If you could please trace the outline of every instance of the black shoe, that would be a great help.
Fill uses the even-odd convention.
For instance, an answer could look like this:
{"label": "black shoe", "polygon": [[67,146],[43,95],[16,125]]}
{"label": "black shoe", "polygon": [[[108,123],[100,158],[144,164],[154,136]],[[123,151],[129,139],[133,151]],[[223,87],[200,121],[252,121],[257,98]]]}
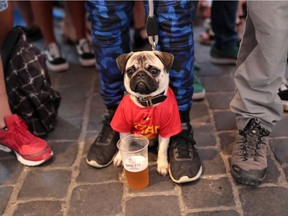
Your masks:
{"label": "black shoe", "polygon": [[86,158],[86,162],[90,165],[97,168],[102,168],[107,166],[110,165],[117,151],[117,145],[116,147],[117,142],[119,139],[119,133],[113,130],[110,125],[110,122],[112,118],[113,114],[109,113],[111,114],[105,114],[104,117],[103,126],[101,132],[91,146],[88,153]]}
{"label": "black shoe", "polygon": [[195,141],[193,137],[193,133],[192,128],[190,124],[182,123],[182,132],[179,134],[171,138],[169,149],[169,173],[170,177],[174,182],[178,183],[182,183],[194,181],[198,179],[202,173],[202,167],[200,157],[195,146]]}
{"label": "black shoe", "polygon": [[235,144],[233,150],[231,158],[231,173],[235,180],[240,183],[248,185],[255,186],[259,185],[265,178],[267,170],[267,146],[269,142],[268,136],[270,132],[262,127],[258,119],[252,118],[244,129],[239,131],[239,135]]}

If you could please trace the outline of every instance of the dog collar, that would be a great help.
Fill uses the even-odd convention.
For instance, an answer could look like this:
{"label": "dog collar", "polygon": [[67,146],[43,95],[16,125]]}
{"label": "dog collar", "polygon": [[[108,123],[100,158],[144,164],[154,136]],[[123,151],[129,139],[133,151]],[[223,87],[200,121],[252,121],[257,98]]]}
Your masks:
{"label": "dog collar", "polygon": [[148,107],[150,107],[156,104],[164,101],[167,97],[167,96],[163,94],[165,93],[163,90],[163,92],[155,96],[143,97],[136,97],[138,102],[143,106]]}

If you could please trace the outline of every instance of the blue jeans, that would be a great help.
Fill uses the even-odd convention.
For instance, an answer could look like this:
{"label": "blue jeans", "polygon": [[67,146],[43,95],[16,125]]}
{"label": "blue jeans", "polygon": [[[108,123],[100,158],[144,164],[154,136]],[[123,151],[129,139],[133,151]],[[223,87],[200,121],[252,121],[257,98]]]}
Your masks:
{"label": "blue jeans", "polygon": [[[101,95],[106,106],[111,107],[116,107],[119,103],[123,95],[124,90],[123,81],[123,76],[117,67],[116,63],[116,59],[120,54],[131,52],[130,39],[130,20],[132,16],[132,12],[134,1],[88,1],[86,7],[89,14],[92,25],[92,36],[96,59],[97,69],[100,75],[101,87]],[[157,50],[169,52],[173,54],[175,58],[174,63],[170,71],[170,85],[173,90],[177,100],[180,111],[189,111],[192,103],[193,85],[194,53],[194,42],[192,25],[194,10],[194,3],[191,1],[154,1],[154,14],[157,16],[159,24],[159,42],[157,46]],[[146,11],[148,11],[148,2],[145,2]]]}

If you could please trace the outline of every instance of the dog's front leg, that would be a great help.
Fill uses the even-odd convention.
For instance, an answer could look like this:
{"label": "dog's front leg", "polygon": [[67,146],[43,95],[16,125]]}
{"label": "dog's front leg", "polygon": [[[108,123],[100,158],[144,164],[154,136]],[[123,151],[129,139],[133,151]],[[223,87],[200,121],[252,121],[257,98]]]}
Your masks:
{"label": "dog's front leg", "polygon": [[[121,165],[122,163],[122,157],[120,153],[120,152],[119,150],[113,160],[113,163],[115,167],[117,167]],[[129,133],[120,133],[120,140],[129,135],[131,134]]]}
{"label": "dog's front leg", "polygon": [[159,135],[158,139],[159,143],[158,155],[157,164],[157,170],[159,174],[164,176],[167,175],[168,171],[168,165],[169,167],[168,160],[168,156],[167,158],[168,150],[168,149],[170,138],[164,138]]}

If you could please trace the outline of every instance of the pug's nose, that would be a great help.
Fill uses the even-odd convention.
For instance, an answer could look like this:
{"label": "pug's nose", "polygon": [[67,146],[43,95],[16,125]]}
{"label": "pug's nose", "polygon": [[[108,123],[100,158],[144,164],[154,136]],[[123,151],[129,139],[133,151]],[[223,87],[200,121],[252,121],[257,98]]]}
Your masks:
{"label": "pug's nose", "polygon": [[139,78],[142,78],[146,76],[146,73],[142,71],[138,72],[136,76]]}

